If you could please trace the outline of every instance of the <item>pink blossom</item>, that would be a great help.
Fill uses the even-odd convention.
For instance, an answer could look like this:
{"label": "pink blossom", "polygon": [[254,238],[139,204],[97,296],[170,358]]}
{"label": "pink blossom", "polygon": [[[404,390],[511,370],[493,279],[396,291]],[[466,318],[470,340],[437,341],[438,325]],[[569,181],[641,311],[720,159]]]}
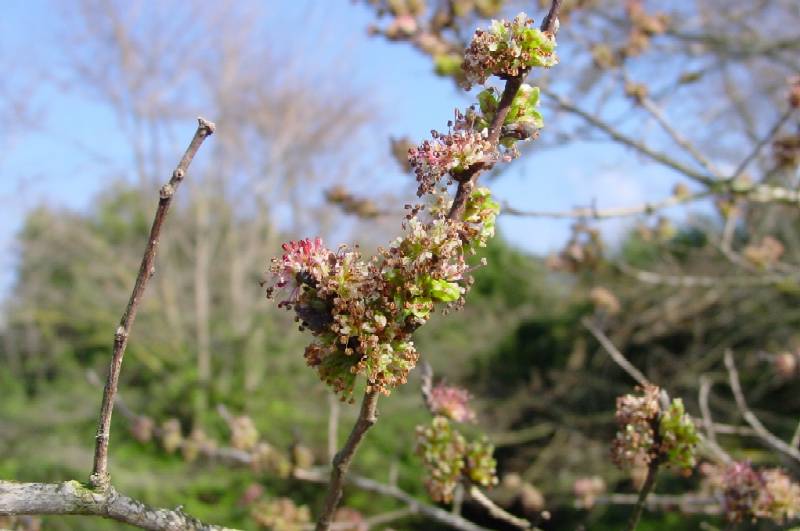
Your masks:
{"label": "pink blossom", "polygon": [[461,388],[453,386],[448,386],[440,383],[432,388],[430,394],[430,406],[433,413],[443,415],[452,419],[458,422],[474,421],[476,417],[474,410],[470,407],[468,403],[471,397],[467,391]]}
{"label": "pink blossom", "polygon": [[283,288],[293,282],[296,288],[305,280],[318,282],[328,274],[331,251],[324,246],[321,238],[309,239],[285,242],[282,247],[285,252],[280,259],[273,259],[269,270],[275,281],[273,287],[267,290],[270,296],[274,288]]}

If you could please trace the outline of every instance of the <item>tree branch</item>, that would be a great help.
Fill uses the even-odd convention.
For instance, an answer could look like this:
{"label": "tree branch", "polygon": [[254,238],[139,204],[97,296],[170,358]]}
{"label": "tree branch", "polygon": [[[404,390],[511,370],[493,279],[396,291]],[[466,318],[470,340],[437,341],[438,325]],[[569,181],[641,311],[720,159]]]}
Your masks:
{"label": "tree branch", "polygon": [[[354,474],[350,474],[345,481],[350,484],[360,489],[393,498],[406,504],[413,513],[424,515],[432,520],[442,523],[463,531],[486,531],[485,529],[459,516],[437,507],[418,501],[410,495],[393,485],[388,485]],[[299,470],[294,471],[294,477],[299,480],[319,483],[327,481],[324,471],[314,470]]]}
{"label": "tree branch", "polygon": [[725,351],[724,360],[729,376],[729,382],[738,408],[744,419],[753,429],[762,441],[774,449],[800,462],[800,450],[791,446],[767,430],[761,422],[752,411],[748,408],[742,389],[733,357],[732,351],[729,349]]}
{"label": "tree branch", "polygon": [[108,471],[108,449],[110,434],[110,429],[115,397],[117,392],[121,367],[129,336],[143,295],[149,280],[155,272],[154,265],[161,229],[172,201],[175,192],[182,181],[191,162],[205,139],[215,132],[215,125],[201,117],[198,121],[198,127],[189,145],[167,184],[161,188],[159,201],[143,256],[138,275],[126,309],[115,333],[112,357],[104,390],[96,438],[93,469],[90,479],[92,486],[103,488],[110,486],[110,477]]}
{"label": "tree branch", "polygon": [[667,134],[671,137],[673,141],[687,152],[707,171],[712,175],[718,178],[723,178],[722,174],[710,160],[686,138],[670,124],[663,111],[653,100],[646,96],[638,100],[642,107],[649,112]]}
{"label": "tree branch", "polygon": [[[644,483],[640,491],[632,514],[626,527],[626,531],[635,531],[645,506],[647,498],[654,488],[657,474],[660,463],[659,459],[652,459],[648,466],[648,472]],[[657,429],[654,433],[658,434]]]}
{"label": "tree branch", "polygon": [[537,529],[528,520],[515,516],[496,504],[481,491],[478,487],[473,485],[468,490],[470,497],[483,507],[495,518],[515,527],[522,529]]}
{"label": "tree branch", "polygon": [[560,108],[581,118],[591,125],[604,132],[613,140],[632,148],[653,160],[677,171],[703,185],[709,186],[714,183],[713,176],[695,170],[661,152],[657,152],[642,142],[628,136],[622,133],[606,122],[572,103],[567,99],[544,87],[541,92],[554,99]]}
{"label": "tree branch", "polygon": [[204,523],[184,513],[180,507],[175,509],[154,508],[118,492],[110,485],[106,485],[101,489],[92,489],[76,481],[69,481],[61,483],[23,483],[8,481],[0,481],[0,516],[15,515],[88,515],[99,516],[153,531],[236,531],[229,528]]}
{"label": "tree branch", "polygon": [[641,386],[645,387],[651,384],[649,380],[624,356],[608,338],[589,318],[583,318],[581,322],[592,334],[595,338],[618,365]]}
{"label": "tree branch", "polygon": [[709,196],[710,192],[700,192],[683,196],[673,195],[661,201],[631,206],[605,209],[598,209],[594,207],[581,207],[566,211],[528,211],[515,208],[507,204],[503,205],[501,212],[508,215],[543,218],[570,219],[603,219],[627,217],[643,214],[651,214],[659,210],[703,199]]}
{"label": "tree branch", "polygon": [[368,389],[365,393],[358,418],[342,450],[337,453],[333,460],[328,490],[324,506],[317,521],[316,531],[328,531],[334,513],[341,498],[346,475],[357,449],[367,432],[377,421],[377,405],[379,394],[377,390]]}
{"label": "tree branch", "polygon": [[743,159],[727,180],[733,180],[739,177],[745,170],[750,163],[758,156],[761,151],[775,136],[790,118],[796,109],[790,106],[779,118],[766,134],[754,147],[752,151]]}

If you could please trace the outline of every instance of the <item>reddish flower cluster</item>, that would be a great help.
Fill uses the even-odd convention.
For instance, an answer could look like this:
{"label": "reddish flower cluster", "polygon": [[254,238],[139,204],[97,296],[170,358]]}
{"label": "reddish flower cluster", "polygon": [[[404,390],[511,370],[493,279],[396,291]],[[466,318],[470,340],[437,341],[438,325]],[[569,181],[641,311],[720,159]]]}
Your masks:
{"label": "reddish flower cluster", "polygon": [[746,520],[754,521],[759,518],[770,519],[780,524],[800,514],[800,486],[796,483],[782,470],[775,468],[760,470],[754,469],[748,461],[742,461],[719,467],[707,464],[702,468],[713,489],[721,492],[726,516],[731,522],[740,522]]}
{"label": "reddish flower cluster", "polygon": [[655,386],[647,386],[639,389],[643,394],[640,396],[629,394],[617,398],[615,419],[619,429],[612,447],[612,460],[619,466],[630,465],[639,462],[649,463],[654,456],[651,451],[655,443],[655,427],[660,410],[659,401],[659,388]]}
{"label": "reddish flower cluster", "polygon": [[421,145],[410,148],[408,154],[409,164],[414,170],[419,184],[417,193],[420,197],[433,191],[440,180],[447,174],[454,175],[468,170],[479,164],[485,166],[493,164],[498,158],[497,147],[487,140],[488,131],[484,128],[479,131],[473,128],[474,120],[468,120],[462,112],[456,110],[455,121],[449,123],[450,129],[447,135],[432,131],[432,139],[423,141]]}
{"label": "reddish flower cluster", "polygon": [[642,395],[625,395],[617,399],[616,421],[619,427],[612,448],[612,459],[619,467],[649,464],[655,460],[660,463],[677,466],[686,470],[695,466],[695,449],[698,439],[694,423],[685,412],[681,399],[674,399],[664,411],[659,404],[660,389],[652,384],[639,389]]}
{"label": "reddish flower cluster", "polygon": [[445,416],[458,422],[471,422],[475,420],[476,416],[474,410],[469,406],[470,394],[464,389],[458,387],[445,385],[440,383],[432,388],[430,394],[429,404],[433,413]]}

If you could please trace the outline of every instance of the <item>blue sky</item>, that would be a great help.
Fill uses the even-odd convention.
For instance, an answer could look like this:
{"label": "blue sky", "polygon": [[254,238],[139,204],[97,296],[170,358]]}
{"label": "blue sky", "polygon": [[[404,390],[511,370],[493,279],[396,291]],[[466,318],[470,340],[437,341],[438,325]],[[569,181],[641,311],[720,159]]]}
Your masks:
{"label": "blue sky", "polygon": [[[125,171],[126,147],[110,110],[82,95],[67,94],[47,83],[38,85],[30,101],[36,117],[33,129],[11,124],[1,138],[0,177],[0,300],[14,279],[14,237],[29,209],[43,203],[84,210],[112,173]],[[357,82],[376,89],[382,120],[376,142],[387,142],[389,136],[426,137],[433,128],[444,129],[454,107],[468,104],[467,97],[448,80],[433,76],[429,60],[408,46],[368,37],[365,29],[374,19],[368,10],[347,0],[327,2],[272,0],[267,9],[274,38],[293,50],[307,50],[314,46],[314,28],[335,27],[335,37]],[[623,206],[668,196],[671,179],[653,168],[645,169],[631,154],[605,143],[536,151],[511,166],[492,186],[497,197],[521,208],[541,210],[562,210],[595,202],[601,207]],[[0,21],[0,61],[6,63],[8,82],[20,95],[31,89],[30,81],[59,72],[61,58],[56,36],[72,30],[64,25],[57,0],[10,0],[4,3],[4,16]],[[544,253],[558,248],[567,238],[569,222],[503,217],[500,226],[507,238],[524,249]],[[381,177],[401,191],[409,178],[398,173]],[[283,22],[308,18],[308,31],[297,31],[298,25]],[[610,233],[619,233],[621,224],[615,224]]]}

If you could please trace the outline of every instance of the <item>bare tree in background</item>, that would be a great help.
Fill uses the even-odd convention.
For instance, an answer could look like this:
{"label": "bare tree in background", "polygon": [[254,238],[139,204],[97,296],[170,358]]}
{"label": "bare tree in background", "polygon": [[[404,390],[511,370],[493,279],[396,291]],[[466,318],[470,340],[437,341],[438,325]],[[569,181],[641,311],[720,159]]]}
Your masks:
{"label": "bare tree in background", "polygon": [[[197,168],[173,220],[180,226],[167,234],[152,308],[164,316],[169,333],[157,325],[147,328],[171,345],[172,353],[191,353],[196,365],[195,412],[200,417],[206,412],[212,373],[231,371],[239,363],[250,367],[244,384],[249,390],[261,384],[264,372],[262,323],[267,311],[255,286],[263,269],[263,249],[276,247],[278,232],[328,231],[321,190],[316,197],[307,191],[350,180],[354,168],[346,162],[358,143],[341,144],[341,137],[357,138],[374,113],[368,96],[344,89],[349,75],[340,58],[331,56],[330,71],[312,73],[304,65],[304,58],[279,47],[270,39],[261,6],[229,1],[210,6],[201,2],[163,3],[96,1],[89,0],[62,7],[70,32],[60,36],[66,62],[58,71],[63,88],[87,97],[111,110],[128,146],[140,192],[139,209],[150,209],[150,189],[168,170],[169,156],[178,146],[175,130],[201,108],[227,133],[212,144],[209,162]],[[242,345],[234,357],[214,355],[212,323],[232,331],[226,340]],[[44,298],[34,304],[44,305],[58,295],[35,287],[36,279],[26,277],[24,284]],[[170,365],[171,353],[152,351],[151,367]],[[41,348],[31,327],[30,355]],[[121,303],[123,288],[108,300],[111,307]],[[30,307],[27,312],[12,312],[16,320],[36,310]],[[105,247],[104,242],[84,242],[90,248]],[[125,260],[136,260],[132,250]],[[135,210],[125,215],[140,216]]]}

